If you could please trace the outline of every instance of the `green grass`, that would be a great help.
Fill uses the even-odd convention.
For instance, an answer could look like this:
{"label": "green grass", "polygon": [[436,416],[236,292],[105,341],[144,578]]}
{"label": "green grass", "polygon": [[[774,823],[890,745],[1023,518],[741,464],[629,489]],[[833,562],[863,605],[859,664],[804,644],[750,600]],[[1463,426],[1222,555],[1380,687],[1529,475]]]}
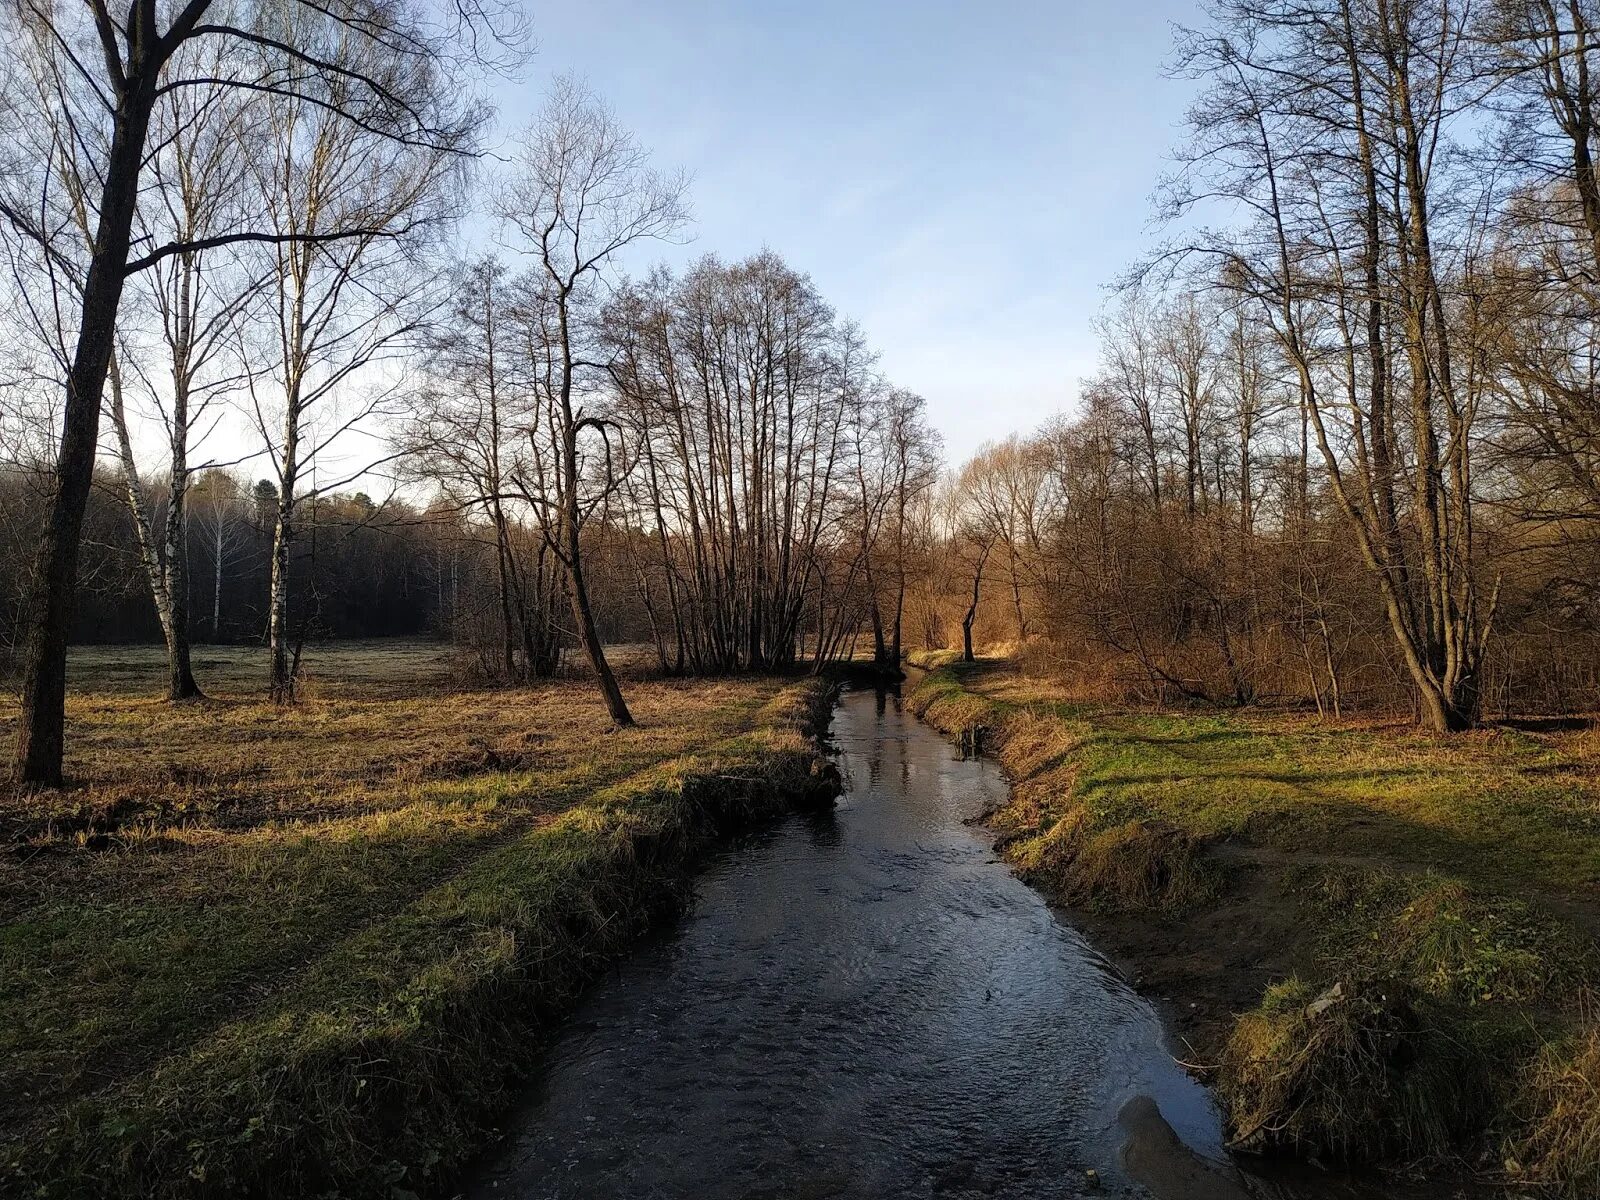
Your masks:
{"label": "green grass", "polygon": [[816,719],[817,688],[771,680],[634,684],[629,694],[641,728],[608,734],[603,707],[579,681],[508,692],[454,692],[444,678],[422,675],[395,686],[357,684],[281,713],[242,693],[179,711],[128,695],[118,684],[74,695],[68,710],[76,787],[60,794],[8,797],[0,809],[10,849],[0,873],[0,1192],[52,1196],[333,1194],[393,1198],[436,1191],[477,1144],[529,1055],[542,1021],[563,1008],[594,970],[680,901],[694,860],[720,829],[766,817],[828,785],[806,730]]}
{"label": "green grass", "polygon": [[[1392,722],[1321,723],[1295,714],[1113,711],[1061,700],[1048,684],[994,662],[966,665],[936,659],[911,693],[911,706],[938,728],[993,752],[1014,783],[1010,803],[990,816],[1004,852],[1024,877],[1073,905],[1108,913],[1149,915],[1143,938],[1223,961],[1241,937],[1258,940],[1250,954],[1283,970],[1255,1008],[1221,1024],[1203,1048],[1235,1132],[1259,1146],[1392,1163],[1432,1160],[1497,1144],[1515,1166],[1514,1176],[1564,1196],[1589,1196],[1600,1171],[1600,1061],[1592,997],[1600,981],[1600,741],[1591,733],[1527,733],[1506,728],[1441,739]],[[1338,999],[1313,1014],[1306,1007],[1336,983]]]}

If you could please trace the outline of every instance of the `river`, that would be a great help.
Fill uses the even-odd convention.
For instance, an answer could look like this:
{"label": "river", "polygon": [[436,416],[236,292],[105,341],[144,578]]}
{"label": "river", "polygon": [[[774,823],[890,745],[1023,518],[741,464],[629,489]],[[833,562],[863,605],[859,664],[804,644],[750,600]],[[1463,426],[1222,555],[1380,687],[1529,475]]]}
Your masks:
{"label": "river", "polygon": [[[974,817],[1004,796],[1006,784],[993,763],[963,759],[888,695],[848,692],[835,713],[831,738],[847,786],[834,811],[749,835],[723,851],[699,880],[692,912],[598,982],[554,1040],[523,1106],[507,1120],[508,1136],[468,1190],[474,1198],[842,1198],[1236,1194],[1200,1163],[1221,1156],[1219,1121],[1208,1094],[1171,1060],[1156,1012],[1117,977],[1093,948],[999,861]],[[1133,1176],[1150,1179],[1136,1152],[1125,1166],[1123,1108],[1134,1097],[1149,1097],[1186,1146],[1142,1132],[1159,1186],[1148,1194]],[[1172,1156],[1193,1161],[1204,1186],[1171,1185]]]}

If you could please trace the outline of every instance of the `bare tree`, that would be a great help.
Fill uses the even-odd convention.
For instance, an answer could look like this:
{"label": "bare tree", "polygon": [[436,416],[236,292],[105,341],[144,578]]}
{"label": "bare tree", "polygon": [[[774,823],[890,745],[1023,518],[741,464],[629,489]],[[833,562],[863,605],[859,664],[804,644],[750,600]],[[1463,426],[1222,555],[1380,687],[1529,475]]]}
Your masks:
{"label": "bare tree", "polygon": [[533,387],[526,359],[517,353],[515,291],[522,290],[496,259],[468,262],[457,271],[449,307],[430,340],[427,380],[400,435],[400,444],[417,479],[437,486],[454,509],[486,523],[494,549],[497,598],[501,624],[498,662],[506,678],[515,680],[552,674],[559,662],[561,633],[554,606],[559,580],[552,575],[553,554],[540,536],[531,563],[524,561],[525,533],[512,506],[516,494],[512,482],[524,457],[520,448],[527,435]]}
{"label": "bare tree", "polygon": [[863,622],[872,624],[889,657],[885,618],[894,599],[891,590],[896,438],[904,436],[908,474],[915,474],[917,415],[878,379],[861,331],[825,305],[812,283],[766,251],[739,264],[704,259],[679,281],[662,272],[616,296],[605,324],[616,389],[615,413],[630,434],[630,455],[640,463],[638,483],[622,493],[634,506],[628,520],[653,533],[679,657],[692,669],[734,670],[793,665],[807,640],[815,668],[844,653]]}
{"label": "bare tree", "polygon": [[[219,421],[225,397],[240,386],[245,370],[235,352],[237,323],[259,284],[244,270],[232,245],[208,250],[197,246],[237,225],[244,186],[248,109],[229,86],[219,83],[167,91],[158,103],[152,120],[156,149],[148,169],[155,201],[140,211],[141,243],[176,242],[186,247],[136,276],[139,294],[159,324],[154,334],[124,320],[121,353],[110,363],[110,410],[127,498],[138,535],[140,552],[168,652],[168,698],[175,702],[202,696],[191,669],[186,531],[191,477],[213,465],[190,461],[201,440]],[[129,399],[135,379],[162,429],[167,450],[164,515],[158,523],[156,500],[139,465]],[[180,59],[209,53],[212,61],[194,66],[193,73],[215,75],[225,69],[215,44],[184,47]]]}
{"label": "bare tree", "polygon": [[[0,180],[0,223],[8,237],[29,243],[71,282],[63,292],[64,326],[75,331],[67,365],[52,495],[39,540],[24,665],[23,710],[13,772],[27,786],[61,783],[67,639],[83,523],[96,457],[102,399],[126,280],[174,255],[245,241],[286,245],[305,234],[247,224],[191,242],[180,239],[134,248],[135,215],[150,159],[151,120],[161,99],[175,90],[218,83],[263,97],[292,98],[381,137],[451,153],[467,149],[482,117],[445,66],[475,39],[451,40],[463,20],[481,20],[483,11],[456,6],[441,24],[415,12],[360,0],[233,8],[207,0],[187,0],[164,13],[155,0],[136,0],[121,14],[96,0],[74,9],[15,0],[3,8],[7,44],[27,68],[7,73],[4,132],[26,143],[42,138],[44,152]],[[56,195],[87,200],[91,233],[87,255],[74,256],[64,245]],[[320,25],[333,25],[371,48],[366,56],[330,58],[297,38]],[[213,40],[227,47],[227,68],[219,75],[188,70],[178,52],[189,43]],[[322,231],[320,242],[351,236],[343,229]],[[69,170],[81,187],[56,188]]]}
{"label": "bare tree", "polygon": [[[543,278],[549,314],[551,373],[545,378],[542,399],[549,411],[549,437],[530,436],[530,450],[550,458],[540,486],[523,489],[552,529],[551,544],[564,569],[574,625],[615,726],[634,724],[606,655],[595,619],[585,572],[582,532],[585,522],[618,484],[611,469],[613,425],[584,403],[586,383],[604,364],[585,356],[594,343],[604,270],[634,243],[672,237],[687,221],[682,177],[664,177],[650,168],[646,154],[603,105],[573,80],[558,81],[538,119],[523,137],[513,176],[502,200],[501,212],[521,235]],[[587,473],[584,455],[593,444],[602,463],[598,483],[586,494]]]}
{"label": "bare tree", "polygon": [[1345,0],[1310,0],[1287,8],[1248,0],[1219,4],[1217,28],[1187,38],[1182,63],[1211,82],[1191,116],[1196,138],[1173,195],[1174,210],[1183,212],[1206,195],[1224,194],[1257,214],[1252,226],[1199,247],[1222,260],[1222,284],[1255,300],[1290,365],[1331,489],[1384,600],[1392,632],[1429,725],[1440,731],[1467,728],[1479,718],[1482,656],[1496,604],[1480,602],[1473,508],[1474,429],[1485,384],[1467,322],[1455,319],[1469,299],[1454,293],[1453,282],[1467,277],[1481,203],[1464,172],[1447,179],[1441,148],[1479,83],[1469,67],[1467,9],[1446,0],[1370,7]]}
{"label": "bare tree", "polygon": [[190,490],[192,515],[209,554],[213,571],[210,612],[210,637],[213,642],[220,640],[224,587],[228,573],[248,553],[247,522],[241,519],[241,510],[245,502],[244,492],[236,479],[225,470],[213,468],[198,474]]}
{"label": "bare tree", "polygon": [[892,389],[886,399],[885,433],[892,494],[887,550],[891,558],[894,582],[889,661],[898,671],[903,654],[903,628],[909,575],[914,569],[917,522],[914,515],[921,499],[937,484],[940,442],[938,433],[927,422],[925,398],[904,389]]}
{"label": "bare tree", "polygon": [[[292,553],[302,503],[345,486],[390,456],[382,449],[349,457],[346,444],[362,437],[381,447],[374,422],[403,397],[404,383],[389,367],[419,341],[436,303],[421,253],[448,218],[459,159],[448,147],[388,137],[297,95],[274,95],[263,106],[263,142],[255,159],[254,182],[271,237],[260,244],[260,272],[268,280],[260,319],[246,335],[261,368],[249,375],[249,415],[264,442],[277,486],[268,618],[271,696],[281,704],[295,698],[290,615]],[[295,32],[296,43],[316,46],[318,55],[364,76],[385,77],[382,48],[311,12],[293,15],[316,29]]]}

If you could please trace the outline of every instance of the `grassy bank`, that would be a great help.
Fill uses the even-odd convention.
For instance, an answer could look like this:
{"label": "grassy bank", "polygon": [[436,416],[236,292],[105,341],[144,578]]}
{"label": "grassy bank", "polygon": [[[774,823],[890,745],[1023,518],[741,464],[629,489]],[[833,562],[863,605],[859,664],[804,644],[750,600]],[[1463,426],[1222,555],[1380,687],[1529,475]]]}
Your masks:
{"label": "grassy bank", "polygon": [[641,727],[612,734],[589,686],[567,681],[514,692],[458,692],[418,652],[395,659],[407,672],[398,683],[367,658],[340,683],[329,669],[305,703],[285,713],[217,684],[215,701],[178,709],[131,695],[117,678],[74,695],[69,703],[71,791],[0,801],[0,1193],[71,1196],[332,1195],[398,1197],[436,1193],[478,1144],[536,1043],[539,1024],[561,1010],[594,972],[685,896],[691,866],[717,833],[828,791],[810,733],[820,712],[817,688],[765,680],[633,684],[629,698]]}
{"label": "grassy bank", "polygon": [[1444,740],[1381,722],[1326,724],[1295,715],[1107,712],[1053,698],[1048,683],[1023,677],[999,662],[967,667],[935,661],[910,695],[913,709],[954,738],[980,739],[1014,780],[1010,804],[990,816],[1004,853],[1026,879],[1074,908],[1145,989],[1166,998],[1195,1061],[1215,1084],[1240,1147],[1411,1166],[1449,1162],[1543,1194],[1585,1198],[1600,1194],[1600,1034],[1593,994],[1600,975],[1600,737],[1587,731],[1497,729]]}

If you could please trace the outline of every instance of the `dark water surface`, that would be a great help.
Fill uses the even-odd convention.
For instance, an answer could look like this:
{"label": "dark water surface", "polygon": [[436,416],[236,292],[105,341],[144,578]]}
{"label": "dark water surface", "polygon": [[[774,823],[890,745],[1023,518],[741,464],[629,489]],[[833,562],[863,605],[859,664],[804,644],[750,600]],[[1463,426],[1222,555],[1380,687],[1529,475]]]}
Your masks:
{"label": "dark water surface", "polygon": [[701,878],[691,915],[633,955],[594,988],[551,1050],[524,1108],[509,1120],[510,1137],[470,1191],[475,1197],[1052,1197],[1091,1193],[1085,1170],[1099,1172],[1099,1195],[1143,1194],[1120,1167],[1118,1111],[1134,1095],[1150,1095],[1185,1142],[1203,1155],[1220,1155],[1219,1121],[1207,1094],[1171,1061],[1156,1014],[1106,968],[1097,953],[994,857],[987,837],[965,823],[1005,794],[1006,784],[992,763],[960,760],[943,740],[902,711],[898,698],[853,691],[836,710],[832,736],[848,787],[832,814],[787,822],[732,846]]}

